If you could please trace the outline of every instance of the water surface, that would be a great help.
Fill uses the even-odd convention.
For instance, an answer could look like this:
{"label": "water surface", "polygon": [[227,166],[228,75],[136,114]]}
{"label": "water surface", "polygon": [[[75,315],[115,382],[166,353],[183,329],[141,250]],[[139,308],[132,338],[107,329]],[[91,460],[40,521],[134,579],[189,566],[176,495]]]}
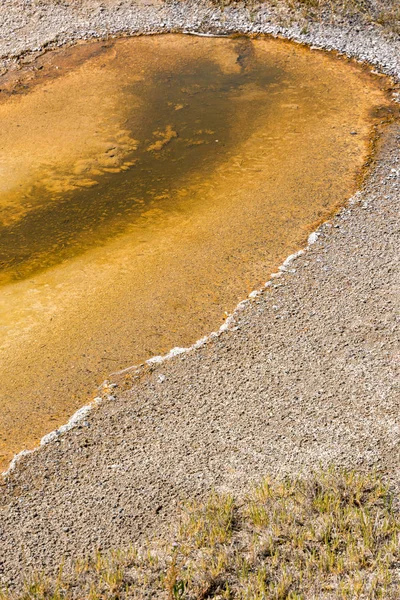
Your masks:
{"label": "water surface", "polygon": [[45,55],[31,68],[3,79],[0,95],[0,430],[0,463],[4,463],[16,452],[33,444],[96,394],[96,387],[109,373],[164,352],[176,345],[187,345],[220,325],[228,312],[253,289],[259,286],[285,257],[303,245],[310,230],[352,194],[370,150],[370,142],[378,113],[389,104],[382,82],[352,63],[281,41],[263,38],[209,39],[170,35],[91,43]]}

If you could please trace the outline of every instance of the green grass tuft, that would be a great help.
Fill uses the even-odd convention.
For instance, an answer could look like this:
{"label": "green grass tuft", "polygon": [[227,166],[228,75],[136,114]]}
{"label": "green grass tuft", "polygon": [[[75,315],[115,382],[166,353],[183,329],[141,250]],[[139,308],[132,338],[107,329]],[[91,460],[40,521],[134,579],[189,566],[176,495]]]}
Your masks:
{"label": "green grass tuft", "polygon": [[139,599],[192,600],[220,599],[255,600],[323,600],[371,599],[398,600],[400,596],[399,564],[400,556],[400,515],[394,507],[392,493],[379,476],[331,470],[313,474],[309,479],[291,478],[277,481],[266,479],[238,503],[231,495],[211,494],[205,503],[188,503],[183,510],[172,542],[163,546],[154,544],[143,550],[135,548],[98,553],[77,562],[66,574],[61,567],[56,578],[47,578],[43,575],[30,576],[21,592],[15,593],[4,591],[0,596],[1,600]]}

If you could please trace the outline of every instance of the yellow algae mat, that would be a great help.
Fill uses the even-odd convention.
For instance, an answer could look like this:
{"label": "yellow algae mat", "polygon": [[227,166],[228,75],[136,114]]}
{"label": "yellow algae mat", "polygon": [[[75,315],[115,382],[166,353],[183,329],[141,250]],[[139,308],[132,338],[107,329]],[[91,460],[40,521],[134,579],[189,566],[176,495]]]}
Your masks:
{"label": "yellow algae mat", "polygon": [[279,40],[245,37],[213,39],[170,35],[88,43],[46,54],[29,67],[2,78],[0,100],[0,464],[4,467],[15,452],[34,446],[41,436],[63,423],[77,408],[92,398],[97,387],[108,374],[178,346],[189,345],[221,324],[226,314],[253,289],[258,287],[287,255],[303,246],[312,225],[326,218],[354,192],[371,149],[371,138],[389,100],[381,80],[354,63]]}

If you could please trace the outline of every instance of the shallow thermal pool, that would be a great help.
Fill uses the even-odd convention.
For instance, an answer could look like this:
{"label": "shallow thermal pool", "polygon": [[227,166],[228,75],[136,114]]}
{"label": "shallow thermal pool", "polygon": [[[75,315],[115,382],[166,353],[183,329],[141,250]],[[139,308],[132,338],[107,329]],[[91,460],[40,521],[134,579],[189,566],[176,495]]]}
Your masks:
{"label": "shallow thermal pool", "polygon": [[303,246],[311,229],[353,193],[369,152],[373,129],[389,101],[381,80],[351,62],[285,42],[266,38],[196,38],[178,34],[82,44],[42,56],[34,64],[1,78],[0,104],[0,464],[5,465],[15,451],[35,445],[40,437],[65,421],[71,413],[94,396],[96,387],[110,373],[175,347],[189,344],[221,324],[226,314],[253,289],[258,287],[287,255]]}

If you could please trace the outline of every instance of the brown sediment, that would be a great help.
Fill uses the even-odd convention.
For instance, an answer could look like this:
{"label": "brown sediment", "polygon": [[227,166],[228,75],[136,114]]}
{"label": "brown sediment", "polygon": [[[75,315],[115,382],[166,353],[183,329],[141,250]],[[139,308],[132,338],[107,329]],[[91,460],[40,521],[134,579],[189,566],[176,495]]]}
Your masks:
{"label": "brown sediment", "polygon": [[[7,127],[0,134],[3,164],[15,177],[0,180],[8,183],[0,198],[4,234],[28,234],[21,252],[5,248],[0,296],[1,333],[0,368],[1,392],[0,463],[5,465],[15,451],[35,445],[41,436],[58,425],[94,394],[96,386],[111,372],[177,346],[188,345],[221,323],[225,313],[262,282],[285,257],[303,245],[310,223],[325,219],[352,194],[368,157],[374,128],[383,117],[370,115],[373,107],[389,105],[384,83],[361,68],[325,54],[271,39],[198,39],[175,35],[156,38],[123,39],[106,45],[90,43],[90,51],[69,49],[62,76],[47,77],[35,74],[35,85],[15,95],[5,94],[0,110]],[[98,220],[96,211],[85,221],[85,211],[109,193],[106,218]],[[66,58],[60,53],[45,57],[50,71]],[[45,222],[42,240],[39,226]]]}

